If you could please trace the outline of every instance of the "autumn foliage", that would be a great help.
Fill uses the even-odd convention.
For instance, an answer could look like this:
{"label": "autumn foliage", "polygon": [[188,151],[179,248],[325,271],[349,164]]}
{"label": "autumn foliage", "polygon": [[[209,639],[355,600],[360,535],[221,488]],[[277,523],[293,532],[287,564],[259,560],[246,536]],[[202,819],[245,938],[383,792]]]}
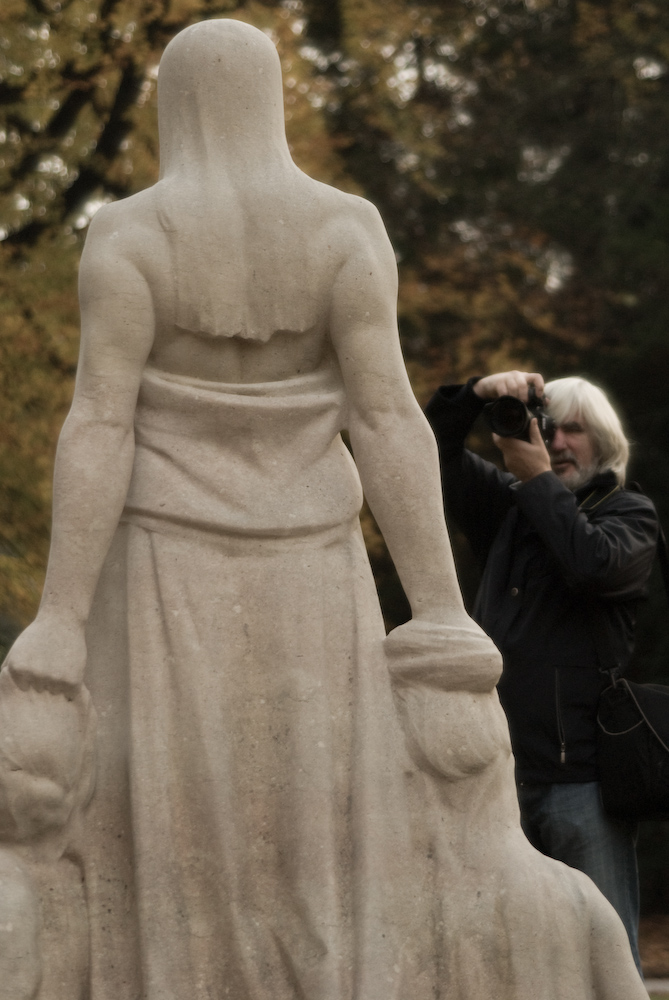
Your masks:
{"label": "autumn foliage", "polygon": [[[513,365],[537,368],[551,376],[578,371],[605,382],[628,416],[639,476],[661,506],[667,485],[668,278],[669,8],[647,0],[442,0],[438,3],[362,0],[4,0],[0,12],[0,322],[2,438],[0,446],[0,611],[6,623],[26,623],[36,607],[48,547],[51,471],[55,442],[71,396],[77,349],[76,271],[88,222],[99,205],[141,189],[157,178],[156,79],[161,50],[177,30],[202,18],[228,16],[246,19],[269,33],[278,46],[284,69],[287,128],[295,159],[307,172],[324,181],[365,195],[381,209],[401,266],[400,318],[405,351],[418,396],[423,400],[438,383]],[[403,612],[381,541],[367,517],[367,536],[391,620]]]}

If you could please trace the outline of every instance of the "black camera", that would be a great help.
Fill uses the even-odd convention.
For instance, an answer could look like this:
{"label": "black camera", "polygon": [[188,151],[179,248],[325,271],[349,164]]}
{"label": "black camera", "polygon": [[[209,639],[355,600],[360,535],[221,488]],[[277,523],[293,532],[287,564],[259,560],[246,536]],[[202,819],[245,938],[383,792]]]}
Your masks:
{"label": "black camera", "polygon": [[540,432],[545,444],[549,445],[555,434],[555,423],[546,411],[544,397],[538,397],[534,386],[530,384],[528,388],[528,401],[527,405],[514,396],[504,395],[484,406],[484,416],[492,431],[501,437],[512,437],[526,441],[530,440],[529,430],[532,418],[537,419]]}

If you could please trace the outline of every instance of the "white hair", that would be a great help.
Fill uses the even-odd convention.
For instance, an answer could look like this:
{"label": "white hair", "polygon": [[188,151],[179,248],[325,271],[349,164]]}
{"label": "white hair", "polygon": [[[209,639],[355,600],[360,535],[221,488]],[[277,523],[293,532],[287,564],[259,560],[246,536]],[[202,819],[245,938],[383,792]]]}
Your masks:
{"label": "white hair", "polygon": [[576,419],[583,423],[593,442],[598,472],[610,470],[615,473],[620,485],[624,485],[627,463],[629,456],[629,445],[619,418],[605,394],[599,387],[580,377],[566,377],[552,381],[545,386],[549,414],[558,425]]}

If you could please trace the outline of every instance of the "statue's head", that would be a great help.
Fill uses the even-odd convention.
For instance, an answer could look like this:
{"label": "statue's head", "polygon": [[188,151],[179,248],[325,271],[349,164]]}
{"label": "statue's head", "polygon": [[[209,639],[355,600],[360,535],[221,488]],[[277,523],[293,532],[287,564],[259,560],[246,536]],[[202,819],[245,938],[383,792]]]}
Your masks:
{"label": "statue's head", "polygon": [[202,21],[183,30],[168,45],[160,62],[158,88],[158,100],[161,155],[161,177],[178,172],[215,168],[232,151],[236,165],[251,157],[269,158],[276,152],[286,153],[281,66],[275,45],[263,32],[241,21],[226,18]]}

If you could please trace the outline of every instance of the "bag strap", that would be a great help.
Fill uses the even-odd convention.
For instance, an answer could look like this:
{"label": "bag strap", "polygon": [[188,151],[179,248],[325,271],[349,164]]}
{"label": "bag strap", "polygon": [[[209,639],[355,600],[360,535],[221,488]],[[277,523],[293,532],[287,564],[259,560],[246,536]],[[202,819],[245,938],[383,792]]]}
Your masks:
{"label": "bag strap", "polygon": [[[592,621],[601,673],[608,674],[614,687],[622,676],[622,665],[614,653],[610,630],[610,621],[605,607],[595,599],[591,599],[590,604],[592,611]],[[658,521],[658,534],[656,550],[668,602],[669,602],[669,554],[666,537],[661,524]],[[587,516],[609,497],[621,489],[620,485],[605,493],[602,488],[593,490],[591,494],[583,500],[579,507]],[[627,488],[634,492],[643,494],[643,490],[639,484],[633,481],[628,484]],[[606,662],[613,666],[605,666]],[[646,723],[652,728],[644,716]]]}
{"label": "bag strap", "polygon": [[659,734],[646,715],[638,700],[630,683],[624,678],[619,678],[617,682],[624,687],[632,700],[639,714],[648,728],[666,752],[669,754],[669,747]]}
{"label": "bag strap", "polygon": [[[600,673],[608,676],[613,686],[616,686],[622,675],[622,665],[619,658],[615,654],[611,634],[609,617],[605,606],[593,596],[587,599],[591,613],[591,621]],[[620,484],[611,489],[606,487],[595,488],[579,505],[579,509],[589,518],[590,514],[612,495],[621,490]]]}
{"label": "bag strap", "polygon": [[611,638],[610,621],[605,607],[593,597],[589,602],[591,613],[592,630],[594,635],[597,656],[599,663],[599,672],[609,677],[611,683],[615,688],[622,679],[623,667],[619,657],[615,655],[613,643]]}
{"label": "bag strap", "polygon": [[658,559],[668,601],[669,601],[669,555],[666,538],[662,527],[660,524],[657,543],[657,549]]}
{"label": "bag strap", "polygon": [[617,485],[611,489],[604,487],[595,488],[579,505],[579,509],[583,511],[587,516],[611,496],[621,490],[621,486]]}
{"label": "bag strap", "polygon": [[[661,523],[658,522],[658,534],[656,550],[668,602],[669,602],[669,554],[666,537]],[[637,493],[645,493],[638,482],[633,481],[629,483],[627,488]]]}

